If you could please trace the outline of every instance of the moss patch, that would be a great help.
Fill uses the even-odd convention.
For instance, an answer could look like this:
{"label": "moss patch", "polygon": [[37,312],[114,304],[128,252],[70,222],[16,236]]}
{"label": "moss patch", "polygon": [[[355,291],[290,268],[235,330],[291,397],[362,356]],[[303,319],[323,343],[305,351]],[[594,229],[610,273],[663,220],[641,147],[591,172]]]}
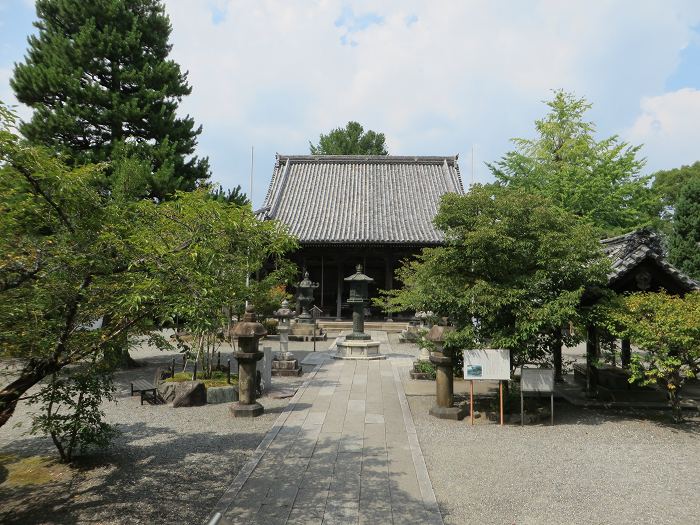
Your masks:
{"label": "moss patch", "polygon": [[72,471],[67,465],[59,463],[55,458],[44,456],[19,457],[14,455],[0,455],[0,471],[4,471],[0,478],[5,480],[0,484],[7,487],[16,487],[47,484],[68,479],[72,476]]}

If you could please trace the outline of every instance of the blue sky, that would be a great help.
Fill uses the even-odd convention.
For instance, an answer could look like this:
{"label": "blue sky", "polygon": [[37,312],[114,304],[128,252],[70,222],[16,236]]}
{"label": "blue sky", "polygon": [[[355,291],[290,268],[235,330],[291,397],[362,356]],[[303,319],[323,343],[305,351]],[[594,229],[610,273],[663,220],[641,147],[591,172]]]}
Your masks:
{"label": "blue sky", "polygon": [[[459,155],[464,184],[491,180],[483,162],[495,161],[511,147],[509,138],[532,135],[533,121],[545,113],[543,102],[555,88],[564,88],[589,99],[594,105],[589,117],[597,123],[600,137],[615,134],[634,144],[644,144],[643,154],[647,159],[646,172],[700,161],[700,1],[688,0],[491,1],[487,0],[449,1],[386,0],[379,2],[276,0],[166,0],[173,27],[173,56],[188,73],[194,92],[180,107],[204,127],[197,153],[210,157],[214,178],[228,188],[240,184],[248,191],[251,149],[255,145],[254,203],[259,206],[266,191],[276,152],[307,154],[309,140],[316,142],[319,134],[352,120],[386,134],[390,153],[409,155]],[[35,11],[30,0],[0,0],[0,100],[15,102],[8,84],[14,62],[22,60]],[[475,148],[477,170],[472,174],[471,149]],[[19,108],[22,116],[29,116],[27,108]]]}

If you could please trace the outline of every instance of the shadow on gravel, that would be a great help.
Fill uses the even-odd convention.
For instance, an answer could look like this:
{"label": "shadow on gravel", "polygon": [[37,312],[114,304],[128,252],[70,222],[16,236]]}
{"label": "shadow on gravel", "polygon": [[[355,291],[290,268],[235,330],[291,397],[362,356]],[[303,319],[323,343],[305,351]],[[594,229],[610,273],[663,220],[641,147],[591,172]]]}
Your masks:
{"label": "shadow on gravel", "polygon": [[[82,457],[74,466],[72,479],[65,482],[21,487],[0,487],[0,523],[17,525],[95,523],[154,523],[187,524],[203,522],[215,503],[264,436],[264,432],[221,435],[204,432],[183,435],[173,434],[169,428],[147,426],[143,424],[118,425],[122,435],[107,454]],[[38,437],[14,441],[11,452],[21,455],[36,454]]]}

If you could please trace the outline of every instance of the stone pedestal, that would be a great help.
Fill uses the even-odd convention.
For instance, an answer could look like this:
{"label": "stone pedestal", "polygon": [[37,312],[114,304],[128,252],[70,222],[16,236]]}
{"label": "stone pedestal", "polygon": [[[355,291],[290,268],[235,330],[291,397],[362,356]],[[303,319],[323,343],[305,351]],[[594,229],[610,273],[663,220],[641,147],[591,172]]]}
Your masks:
{"label": "stone pedestal", "polygon": [[337,352],[331,356],[335,359],[364,360],[371,360],[384,359],[387,357],[379,353],[380,344],[378,341],[366,340],[346,340],[337,343]]}
{"label": "stone pedestal", "polygon": [[254,352],[238,352],[233,353],[239,364],[239,401],[230,407],[231,413],[236,417],[256,417],[260,415],[264,412],[264,408],[256,400],[255,390],[257,361],[261,360],[265,355],[261,352],[258,351]]}
{"label": "stone pedestal", "polygon": [[290,353],[291,359],[276,357],[272,360],[272,376],[299,376],[302,374],[302,370],[297,359],[293,357]]}
{"label": "stone pedestal", "polygon": [[429,411],[430,415],[443,419],[462,420],[465,416],[467,411],[466,406],[462,407],[454,406],[453,385],[453,367],[452,358],[448,356],[444,356],[441,352],[433,352],[430,356],[430,362],[436,366],[436,404]]}

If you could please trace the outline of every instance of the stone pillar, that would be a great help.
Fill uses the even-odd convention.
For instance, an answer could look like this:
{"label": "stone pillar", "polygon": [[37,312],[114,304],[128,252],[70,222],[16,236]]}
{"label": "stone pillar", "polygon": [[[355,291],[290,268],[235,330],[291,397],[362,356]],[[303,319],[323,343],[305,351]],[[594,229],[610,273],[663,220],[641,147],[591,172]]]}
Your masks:
{"label": "stone pillar", "polygon": [[262,390],[265,391],[269,390],[271,387],[272,365],[272,348],[269,346],[263,346],[263,353],[264,357],[263,361],[262,382]]}
{"label": "stone pillar", "polygon": [[437,418],[446,419],[460,420],[464,418],[466,414],[466,407],[454,407],[453,384],[453,367],[452,356],[444,351],[444,335],[453,329],[449,327],[434,325],[426,338],[434,343],[436,350],[431,353],[430,360],[436,367],[436,404],[429,410],[429,414]]}
{"label": "stone pillar", "polygon": [[621,344],[621,364],[622,368],[629,368],[630,363],[631,359],[631,347],[630,340],[626,338],[627,339],[622,339]]}
{"label": "stone pillar", "polygon": [[256,376],[257,362],[265,356],[259,351],[258,346],[259,339],[267,334],[262,324],[257,322],[253,304],[247,306],[243,320],[237,323],[233,330],[233,335],[237,337],[238,343],[238,351],[233,354],[238,363],[239,385],[239,401],[231,406],[230,410],[234,417],[256,417],[264,413],[264,408],[256,400]]}
{"label": "stone pillar", "polygon": [[587,328],[586,353],[586,397],[594,397],[596,393],[596,371],[593,362],[598,358],[598,336],[596,327],[592,325],[588,325]]}

